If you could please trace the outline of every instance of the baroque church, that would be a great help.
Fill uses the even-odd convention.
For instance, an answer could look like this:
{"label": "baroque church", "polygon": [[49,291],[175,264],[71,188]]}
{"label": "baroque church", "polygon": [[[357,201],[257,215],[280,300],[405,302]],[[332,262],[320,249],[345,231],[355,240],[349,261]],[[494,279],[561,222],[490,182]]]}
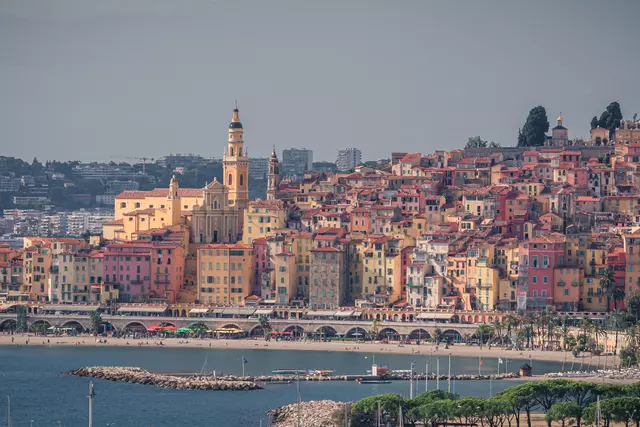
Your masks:
{"label": "baroque church", "polygon": [[234,243],[241,238],[243,212],[248,204],[248,155],[243,138],[243,127],[236,104],[228,132],[228,142],[223,157],[223,184],[215,178],[202,189],[188,189],[179,188],[178,181],[174,175],[168,188],[159,188],[149,191],[125,191],[115,197],[115,219],[105,224],[103,231],[104,238],[108,240],[136,240],[153,234],[154,230],[168,229],[178,232],[189,230],[189,243],[199,244],[214,243]]}

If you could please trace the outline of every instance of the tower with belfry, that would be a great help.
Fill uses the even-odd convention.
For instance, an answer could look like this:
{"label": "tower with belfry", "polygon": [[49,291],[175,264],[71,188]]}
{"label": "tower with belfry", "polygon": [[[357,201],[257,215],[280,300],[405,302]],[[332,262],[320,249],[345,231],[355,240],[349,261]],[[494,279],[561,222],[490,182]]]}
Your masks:
{"label": "tower with belfry", "polygon": [[223,177],[224,185],[228,187],[229,191],[229,204],[240,209],[246,209],[248,201],[248,153],[244,146],[243,133],[243,127],[239,117],[239,110],[236,102],[231,123],[228,130],[228,145],[223,156]]}
{"label": "tower with belfry", "polygon": [[276,200],[277,192],[280,181],[280,166],[275,149],[275,146],[269,159],[268,168],[268,176],[267,195],[267,200]]}

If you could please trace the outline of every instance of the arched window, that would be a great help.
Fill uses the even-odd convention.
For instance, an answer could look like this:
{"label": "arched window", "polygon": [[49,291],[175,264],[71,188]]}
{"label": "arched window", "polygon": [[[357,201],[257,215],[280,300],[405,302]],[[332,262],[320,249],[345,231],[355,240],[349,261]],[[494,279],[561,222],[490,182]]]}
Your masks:
{"label": "arched window", "polygon": [[234,156],[234,148],[231,148],[230,151],[230,155],[233,156]]}
{"label": "arched window", "polygon": [[121,202],[121,208],[126,208],[126,202]]}
{"label": "arched window", "polygon": [[228,177],[228,184],[226,185],[232,185],[233,183],[232,174],[229,174]]}
{"label": "arched window", "polygon": [[240,186],[243,186],[244,184],[243,174],[240,174]]}
{"label": "arched window", "polygon": [[242,156],[242,148],[239,148],[238,151],[238,156]]}

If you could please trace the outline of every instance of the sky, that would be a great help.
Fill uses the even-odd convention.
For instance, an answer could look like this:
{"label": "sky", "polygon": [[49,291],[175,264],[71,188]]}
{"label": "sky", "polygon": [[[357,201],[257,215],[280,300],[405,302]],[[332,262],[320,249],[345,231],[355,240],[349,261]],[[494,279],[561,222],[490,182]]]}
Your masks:
{"label": "sky", "polygon": [[432,153],[436,149],[461,148],[471,135],[513,146],[530,108],[543,104],[552,126],[561,111],[571,136],[588,137],[590,118],[601,113],[610,102],[618,100],[627,119],[640,110],[640,0],[479,0],[324,0],[320,1],[280,0],[0,0],[0,155],[43,160],[124,160],[128,157],[158,157],[171,153],[194,153],[209,157],[221,157],[234,104],[238,100],[249,156],[268,156],[274,144],[279,152],[288,147],[312,148],[315,160],[335,161],[337,149],[351,147],[363,149],[363,161],[389,157],[392,151]]}

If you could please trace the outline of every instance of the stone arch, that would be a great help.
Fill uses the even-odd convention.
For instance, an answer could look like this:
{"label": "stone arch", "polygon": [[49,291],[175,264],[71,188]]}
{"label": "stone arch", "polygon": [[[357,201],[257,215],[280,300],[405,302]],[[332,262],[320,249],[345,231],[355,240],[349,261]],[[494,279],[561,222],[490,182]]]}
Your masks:
{"label": "stone arch", "polygon": [[407,316],[406,314],[402,314],[401,319],[401,321],[405,322],[407,320]]}
{"label": "stone arch", "polygon": [[186,309],[182,309],[184,310],[181,310],[180,315],[180,317],[186,318],[187,317],[187,313]]}
{"label": "stone arch", "polygon": [[451,322],[454,323],[460,323],[460,319],[458,315],[456,314],[454,314],[451,319]]}
{"label": "stone arch", "polygon": [[399,335],[397,331],[393,328],[387,327],[388,328],[383,328],[378,334],[380,339],[384,339],[385,338],[390,339],[399,338]]}
{"label": "stone arch", "polygon": [[462,335],[458,330],[454,329],[446,329],[448,330],[443,331],[442,335],[444,339],[444,340],[457,342],[461,342],[463,339]]}
{"label": "stone arch", "polygon": [[211,328],[203,322],[195,322],[190,324],[187,327],[191,329],[202,329],[207,330]]}
{"label": "stone arch", "polygon": [[34,332],[41,330],[42,330],[43,326],[45,331],[49,328],[53,326],[49,321],[45,320],[36,320],[31,325],[30,324],[29,331]]}
{"label": "stone arch", "polygon": [[460,322],[462,323],[466,323],[466,317],[465,315],[461,315],[460,318]]}
{"label": "stone arch", "polygon": [[143,323],[136,321],[132,322],[130,322],[125,325],[122,329],[123,332],[129,331],[133,332],[138,331],[142,331],[147,332],[147,328]]}
{"label": "stone arch", "polygon": [[330,326],[321,326],[317,328],[316,333],[319,334],[323,335],[330,338],[334,337],[338,334],[337,333],[336,329]]}
{"label": "stone arch", "polygon": [[345,336],[346,338],[363,339],[367,337],[368,335],[367,331],[363,328],[359,327],[353,327],[347,331]]}
{"label": "stone arch", "polygon": [[296,336],[300,336],[305,334],[305,331],[303,327],[299,325],[289,325],[282,331],[285,332],[291,332],[292,335]]}
{"label": "stone arch", "polygon": [[493,322],[493,316],[489,316],[488,319],[489,324],[491,322]]}
{"label": "stone arch", "polygon": [[476,315],[475,314],[473,323],[478,323],[479,321],[479,317],[480,316]]}
{"label": "stone arch", "polygon": [[425,329],[419,328],[411,331],[408,336],[409,339],[414,339],[420,340],[429,339],[431,338],[431,334],[427,331]]}
{"label": "stone arch", "polygon": [[375,321],[376,320],[380,321],[381,319],[381,317],[379,313],[376,313],[375,317]]}
{"label": "stone arch", "polygon": [[393,317],[393,321],[396,322],[397,322],[399,317],[398,314],[394,314]]}
{"label": "stone arch", "polygon": [[68,320],[60,325],[60,327],[67,328],[74,328],[76,331],[81,332],[87,329],[81,322],[74,320]]}
{"label": "stone arch", "polygon": [[0,322],[0,331],[12,331],[16,329],[17,327],[17,323],[16,319],[5,319],[1,321]]}
{"label": "stone arch", "polygon": [[250,337],[257,336],[264,336],[264,332],[265,332],[262,326],[260,325],[254,325],[249,331],[249,335]]}

